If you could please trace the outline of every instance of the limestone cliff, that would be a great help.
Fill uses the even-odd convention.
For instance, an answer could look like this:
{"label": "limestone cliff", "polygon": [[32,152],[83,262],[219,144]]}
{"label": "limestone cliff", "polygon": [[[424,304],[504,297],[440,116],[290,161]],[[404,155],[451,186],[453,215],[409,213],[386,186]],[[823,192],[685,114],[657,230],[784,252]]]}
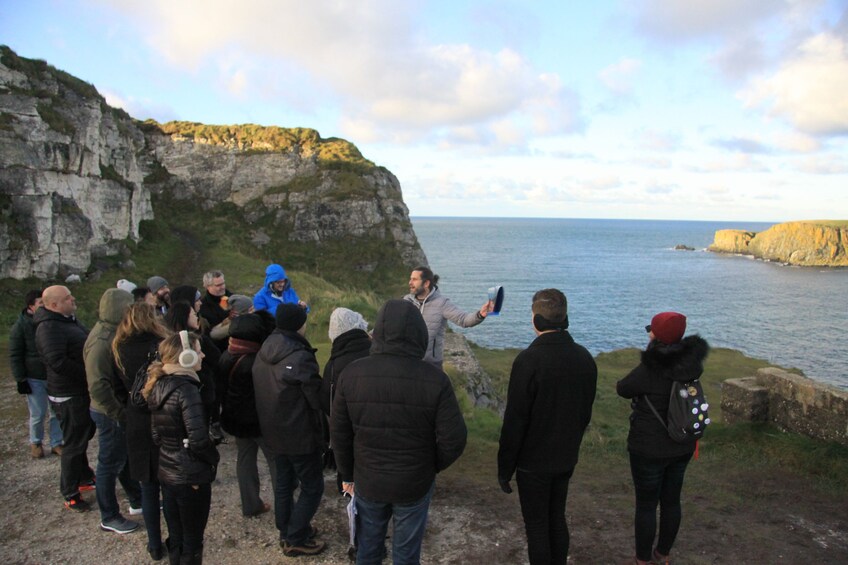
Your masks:
{"label": "limestone cliff", "polygon": [[801,266],[818,266],[839,267],[848,266],[848,222],[828,221],[799,221],[777,224],[762,232],[757,233],[738,230],[720,230],[716,232],[714,242],[708,249],[717,252],[736,253],[750,255],[761,259]]}
{"label": "limestone cliff", "polygon": [[209,215],[226,210],[232,232],[244,233],[246,243],[271,260],[289,260],[280,250],[292,248],[292,243],[312,250],[312,256],[342,256],[350,269],[363,273],[427,263],[415,236],[396,176],[366,160],[351,143],[336,138],[322,139],[315,130],[253,126],[212,126],[182,122],[163,124],[136,121],[121,110],[110,107],[94,87],[41,61],[26,59],[0,45],[0,278],[53,277],[85,272],[98,257],[125,253],[140,239],[140,223],[169,214],[181,202]]}

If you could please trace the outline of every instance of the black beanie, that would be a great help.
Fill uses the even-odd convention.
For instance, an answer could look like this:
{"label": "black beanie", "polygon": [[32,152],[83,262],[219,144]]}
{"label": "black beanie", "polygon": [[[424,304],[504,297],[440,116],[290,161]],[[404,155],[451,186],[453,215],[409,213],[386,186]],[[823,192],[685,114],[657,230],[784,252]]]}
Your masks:
{"label": "black beanie", "polygon": [[287,303],[283,303],[277,307],[275,315],[276,328],[283,330],[298,331],[305,323],[307,319],[307,314],[304,308],[297,304]]}

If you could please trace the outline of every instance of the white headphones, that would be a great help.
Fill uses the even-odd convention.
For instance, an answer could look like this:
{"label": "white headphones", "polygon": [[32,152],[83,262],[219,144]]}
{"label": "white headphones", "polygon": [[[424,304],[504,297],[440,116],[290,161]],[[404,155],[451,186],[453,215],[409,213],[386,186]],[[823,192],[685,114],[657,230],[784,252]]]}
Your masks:
{"label": "white headphones", "polygon": [[179,356],[179,363],[182,368],[192,368],[197,364],[199,357],[196,351],[191,347],[188,332],[184,330],[179,332],[182,345],[182,351]]}

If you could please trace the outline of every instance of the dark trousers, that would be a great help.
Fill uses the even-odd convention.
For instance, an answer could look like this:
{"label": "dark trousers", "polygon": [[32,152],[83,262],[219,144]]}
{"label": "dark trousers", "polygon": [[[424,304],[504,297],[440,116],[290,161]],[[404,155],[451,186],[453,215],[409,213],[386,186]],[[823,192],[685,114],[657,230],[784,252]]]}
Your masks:
{"label": "dark trousers", "polygon": [[89,441],[94,435],[96,429],[89,412],[90,401],[88,396],[74,396],[62,402],[55,402],[51,401],[51,405],[59,421],[62,430],[64,447],[61,455],[60,490],[66,501],[79,494],[79,485],[94,478],[94,473],[88,464],[87,449]]}
{"label": "dark trousers", "polygon": [[96,473],[96,481],[97,485],[96,496],[101,515],[101,520],[105,522],[122,516],[116,494],[116,482],[119,481],[127,495],[132,506],[137,507],[141,505],[141,491],[139,483],[130,478],[129,471],[125,431],[118,422],[99,412],[91,409],[91,416],[97,428],[99,449]]}
{"label": "dark trousers", "polygon": [[660,513],[659,534],[656,550],[665,556],[670,553],[678,532],[682,516],[680,497],[686,468],[693,454],[672,458],[649,458],[630,453],[630,462],[636,497],[635,528],[636,555],[639,560],[647,561],[651,559],[653,542],[657,532],[656,510],[659,503]]}
{"label": "dark trousers", "polygon": [[148,549],[157,550],[162,546],[161,534],[160,511],[160,484],[157,479],[151,482],[140,482],[141,494],[142,513],[148,537]]}
{"label": "dark trousers", "polygon": [[168,529],[170,548],[181,548],[181,555],[191,555],[201,551],[203,547],[204,532],[208,520],[211,502],[211,487],[210,483],[195,485],[172,485],[162,482],[163,506],[163,511]]}
{"label": "dark trousers", "polygon": [[[311,521],[320,504],[324,489],[323,467],[321,455],[317,450],[314,454],[300,455],[276,455],[275,460],[276,479],[275,490],[275,521],[281,539],[294,546],[299,546],[307,541],[311,528]],[[294,491],[300,484],[300,495],[295,503],[294,499]]]}
{"label": "dark trousers", "polygon": [[569,548],[569,533],[565,516],[565,512],[569,481],[573,473],[573,469],[563,473],[537,473],[518,470],[516,474],[517,485],[528,545],[528,554],[531,565],[565,564]]}

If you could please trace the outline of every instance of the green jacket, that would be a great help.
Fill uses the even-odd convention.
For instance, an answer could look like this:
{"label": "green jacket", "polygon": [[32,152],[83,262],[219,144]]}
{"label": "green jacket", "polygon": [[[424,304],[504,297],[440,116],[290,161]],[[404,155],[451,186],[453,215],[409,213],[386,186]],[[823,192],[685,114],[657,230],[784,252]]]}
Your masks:
{"label": "green jacket", "polygon": [[99,319],[88,336],[83,351],[89,393],[91,400],[91,408],[121,423],[125,420],[124,412],[126,392],[121,383],[111,348],[117,327],[129,305],[133,303],[133,296],[124,290],[113,288],[107,290],[101,298],[99,308]]}
{"label": "green jacket", "polygon": [[13,326],[10,334],[9,353],[10,363],[13,376],[16,382],[21,382],[31,379],[46,380],[46,370],[37,350],[35,342],[35,327],[32,316],[24,309],[20,314],[18,319]]}

